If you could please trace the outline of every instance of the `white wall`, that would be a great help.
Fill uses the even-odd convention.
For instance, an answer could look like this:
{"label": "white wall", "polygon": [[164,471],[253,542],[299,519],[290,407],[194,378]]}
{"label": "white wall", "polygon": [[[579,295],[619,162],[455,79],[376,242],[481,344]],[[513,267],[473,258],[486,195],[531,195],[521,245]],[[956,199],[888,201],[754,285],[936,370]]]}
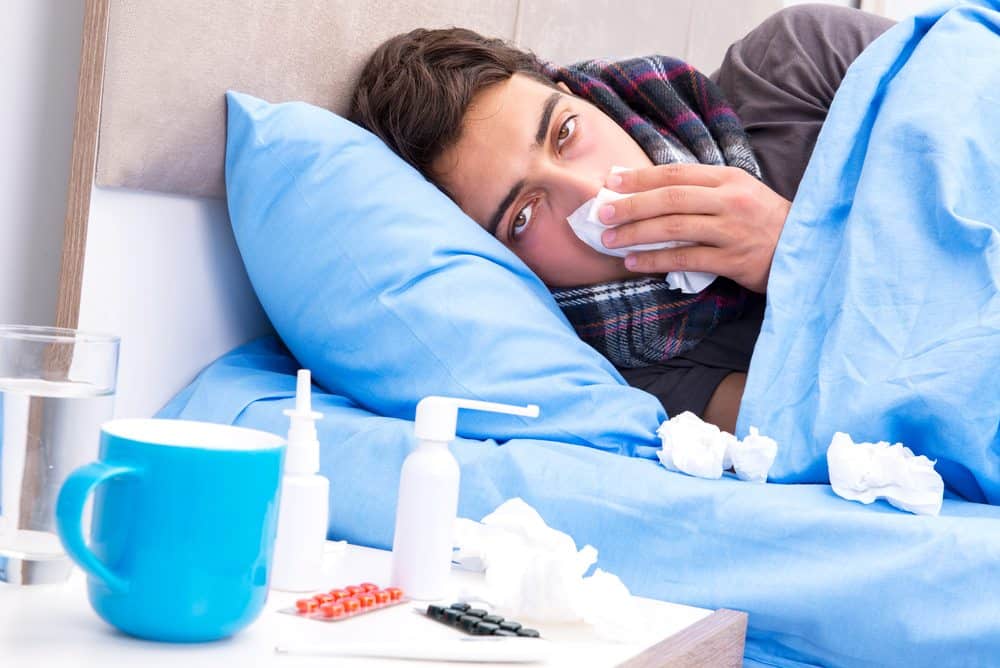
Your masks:
{"label": "white wall", "polygon": [[931,7],[943,4],[944,0],[862,0],[860,6],[865,10],[884,15],[898,21],[909,17]]}
{"label": "white wall", "polygon": [[122,189],[94,188],[92,196],[79,318],[79,329],[112,332],[121,337],[117,394],[115,404],[115,417],[150,417],[215,359],[246,341],[273,331],[254,294],[235,243],[224,200],[193,198]]}
{"label": "white wall", "polygon": [[83,0],[0,0],[3,15],[0,25],[0,89],[4,93],[0,107],[0,323],[54,324],[75,105],[83,18]]}
{"label": "white wall", "polygon": [[789,6],[814,3],[818,2],[824,4],[832,4],[846,6],[855,8],[859,6],[859,0],[784,0],[784,6]]}

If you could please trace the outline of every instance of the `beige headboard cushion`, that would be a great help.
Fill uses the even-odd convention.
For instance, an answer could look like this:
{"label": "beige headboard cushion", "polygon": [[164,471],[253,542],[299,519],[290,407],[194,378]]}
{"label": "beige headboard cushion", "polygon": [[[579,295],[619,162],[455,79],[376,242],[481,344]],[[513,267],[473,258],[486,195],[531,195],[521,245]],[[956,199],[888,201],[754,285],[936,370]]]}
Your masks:
{"label": "beige headboard cushion", "polygon": [[354,80],[369,53],[387,37],[417,27],[463,26],[511,41],[556,62],[657,53],[685,58],[705,70],[718,64],[725,46],[782,3],[772,1],[686,0],[290,0],[111,0],[96,171],[97,185],[210,197],[224,197],[225,90],[236,89],[273,101],[302,100],[345,113]]}

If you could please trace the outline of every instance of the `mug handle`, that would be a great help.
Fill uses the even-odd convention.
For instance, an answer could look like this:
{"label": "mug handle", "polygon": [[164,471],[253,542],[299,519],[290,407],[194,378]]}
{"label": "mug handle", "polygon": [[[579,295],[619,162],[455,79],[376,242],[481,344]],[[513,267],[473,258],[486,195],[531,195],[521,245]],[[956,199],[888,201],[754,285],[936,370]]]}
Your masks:
{"label": "mug handle", "polygon": [[57,528],[60,538],[67,553],[82,569],[95,578],[102,581],[115,592],[122,593],[128,591],[128,581],[113,573],[87,546],[83,535],[82,524],[83,508],[88,496],[100,483],[122,475],[136,474],[136,470],[128,467],[111,465],[104,462],[96,461],[76,469],[68,476],[59,493],[56,511]]}

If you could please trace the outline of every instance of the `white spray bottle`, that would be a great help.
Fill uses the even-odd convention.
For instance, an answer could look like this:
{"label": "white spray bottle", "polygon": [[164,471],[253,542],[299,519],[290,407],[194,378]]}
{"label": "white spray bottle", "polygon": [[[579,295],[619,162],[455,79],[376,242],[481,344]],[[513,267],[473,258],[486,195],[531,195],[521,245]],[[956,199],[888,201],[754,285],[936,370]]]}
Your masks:
{"label": "white spray bottle", "polygon": [[288,434],[280,496],[277,532],[275,541],[270,584],[273,589],[288,591],[313,591],[322,587],[322,558],[328,527],[329,480],[317,473],[319,469],[319,444],[314,422],[322,418],[322,414],[311,410],[311,389],[310,370],[298,370],[295,409],[283,411],[291,420]]}
{"label": "white spray bottle", "polygon": [[405,460],[402,468],[396,514],[391,578],[393,585],[401,588],[409,598],[417,600],[437,600],[447,595],[447,582],[453,551],[453,528],[457,515],[460,475],[459,465],[447,446],[456,438],[457,416],[460,408],[532,417],[538,417],[538,405],[519,406],[436,396],[423,398],[417,405],[414,432],[418,442],[416,448]]}

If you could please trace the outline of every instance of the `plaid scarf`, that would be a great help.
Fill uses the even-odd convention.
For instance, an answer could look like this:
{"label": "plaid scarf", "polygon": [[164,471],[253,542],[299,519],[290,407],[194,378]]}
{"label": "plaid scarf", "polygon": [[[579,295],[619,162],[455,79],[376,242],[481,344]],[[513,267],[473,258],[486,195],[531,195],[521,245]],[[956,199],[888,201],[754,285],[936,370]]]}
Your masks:
{"label": "plaid scarf", "polygon": [[[566,68],[544,63],[542,72],[557,82],[564,82],[574,94],[593,103],[626,130],[655,164],[682,162],[737,166],[760,178],[760,170],[739,119],[713,81],[682,61],[658,55],[615,62],[592,59]],[[693,348],[721,323],[740,317],[747,299],[747,291],[730,281],[721,278],[696,295],[670,290],[661,278],[638,278],[583,287],[553,290],[553,295],[579,336],[619,367],[634,368],[664,361]]]}

